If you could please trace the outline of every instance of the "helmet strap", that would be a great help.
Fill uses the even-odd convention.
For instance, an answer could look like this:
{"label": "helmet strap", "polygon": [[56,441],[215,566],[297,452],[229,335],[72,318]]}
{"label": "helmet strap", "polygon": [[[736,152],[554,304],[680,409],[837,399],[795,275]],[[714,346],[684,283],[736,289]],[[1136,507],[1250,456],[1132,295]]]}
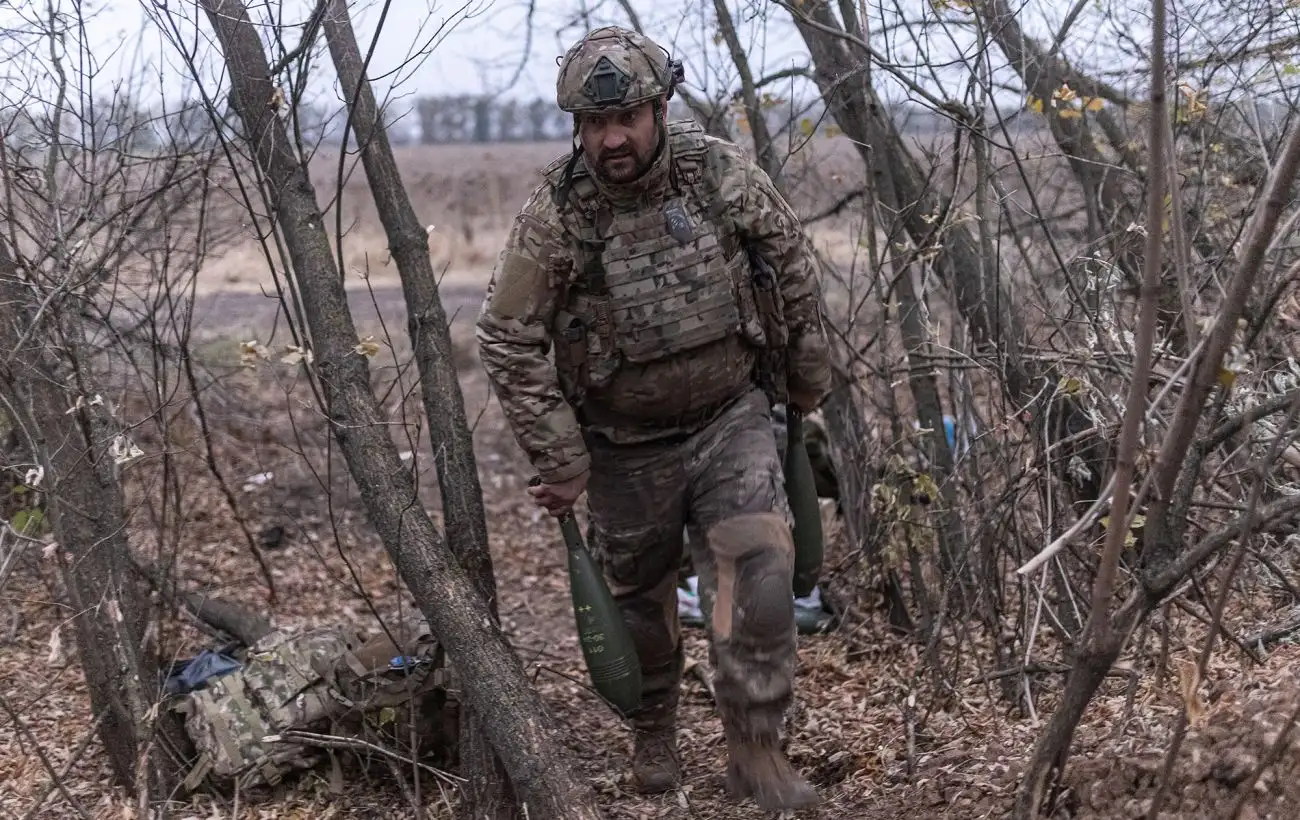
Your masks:
{"label": "helmet strap", "polygon": [[562,213],[567,206],[568,198],[573,185],[573,174],[584,150],[579,135],[579,117],[574,117],[573,134],[572,138],[573,148],[562,175],[561,182],[554,194],[554,202],[560,209]]}

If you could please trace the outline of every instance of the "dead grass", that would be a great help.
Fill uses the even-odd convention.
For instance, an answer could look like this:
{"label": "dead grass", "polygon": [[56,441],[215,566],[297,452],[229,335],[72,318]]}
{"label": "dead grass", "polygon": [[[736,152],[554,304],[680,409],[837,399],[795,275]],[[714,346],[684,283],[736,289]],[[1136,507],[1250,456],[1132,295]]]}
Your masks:
{"label": "dead grass", "polygon": [[[428,237],[434,267],[451,287],[484,287],[513,217],[541,178],[540,169],[569,149],[565,142],[474,145],[405,146],[394,149],[406,189],[422,223],[433,228]],[[365,275],[379,287],[398,283],[396,272],[389,263],[386,238],[367,189],[364,172],[355,153],[346,156],[341,189],[338,151],[323,149],[312,158],[311,176],[332,242],[344,235],[343,269],[349,286],[362,287]],[[232,188],[231,198],[224,197],[219,218],[236,231],[235,240],[207,261],[198,273],[198,292],[274,290],[264,251],[252,226],[240,216]],[[795,199],[809,213],[827,207],[854,186],[852,148],[841,139],[818,141],[790,161],[789,175],[801,180]],[[818,230],[819,240],[840,259],[853,250],[853,240],[846,235],[842,224],[829,224]]]}

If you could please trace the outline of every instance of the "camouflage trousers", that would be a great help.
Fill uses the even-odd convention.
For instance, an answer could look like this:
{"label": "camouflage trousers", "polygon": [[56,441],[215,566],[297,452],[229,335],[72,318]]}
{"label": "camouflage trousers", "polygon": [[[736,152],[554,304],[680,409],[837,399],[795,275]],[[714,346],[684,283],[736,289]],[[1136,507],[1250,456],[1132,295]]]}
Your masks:
{"label": "camouflage trousers", "polygon": [[681,441],[618,446],[596,436],[588,437],[591,471],[587,490],[591,524],[589,538],[636,645],[643,673],[643,706],[630,720],[635,728],[646,730],[674,725],[684,658],[677,612],[676,587],[688,530],[692,560],[698,573],[720,717],[737,732],[748,737],[775,737],[792,696],[796,638],[792,592],[793,548],[789,507],[767,398],[760,390],[748,391],[704,429]]}

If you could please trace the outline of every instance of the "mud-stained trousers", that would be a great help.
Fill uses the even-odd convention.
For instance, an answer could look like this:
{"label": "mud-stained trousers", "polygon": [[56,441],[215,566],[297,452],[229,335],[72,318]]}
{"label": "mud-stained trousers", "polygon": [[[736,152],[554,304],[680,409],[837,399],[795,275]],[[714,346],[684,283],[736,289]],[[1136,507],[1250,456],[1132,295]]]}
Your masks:
{"label": "mud-stained trousers", "polygon": [[629,719],[636,730],[650,730],[674,726],[684,659],[678,624],[676,586],[684,545],[683,529],[689,529],[692,559],[698,572],[720,718],[741,737],[775,739],[792,696],[796,641],[792,592],[793,557],[792,524],[767,397],[756,389],[745,394],[703,430],[680,442],[615,446],[600,438],[588,437],[592,462],[587,491],[590,514],[590,541],[635,642],[643,673],[643,707]]}

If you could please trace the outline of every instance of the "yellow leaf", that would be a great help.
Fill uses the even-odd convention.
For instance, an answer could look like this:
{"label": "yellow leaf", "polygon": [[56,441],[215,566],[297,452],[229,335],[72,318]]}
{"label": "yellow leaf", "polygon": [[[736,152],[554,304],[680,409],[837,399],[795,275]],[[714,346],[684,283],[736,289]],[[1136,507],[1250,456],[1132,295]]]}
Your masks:
{"label": "yellow leaf", "polygon": [[938,489],[932,477],[927,474],[923,473],[917,475],[913,481],[913,493],[914,497],[924,497],[928,499],[936,499],[939,495]]}
{"label": "yellow leaf", "polygon": [[801,119],[799,125],[801,133],[806,137],[812,136],[814,130],[814,126],[812,120],[806,117]]}
{"label": "yellow leaf", "polygon": [[363,339],[354,347],[354,351],[360,355],[369,357],[373,357],[378,354],[380,348],[379,344],[375,341],[373,336],[368,336]]}
{"label": "yellow leaf", "polygon": [[1236,376],[1235,372],[1226,368],[1220,367],[1218,375],[1218,380],[1221,386],[1229,390],[1235,382]]}
{"label": "yellow leaf", "polygon": [[1081,118],[1082,114],[1079,110],[1067,107],[1059,110],[1059,116],[1063,119],[1074,119]]}
{"label": "yellow leaf", "polygon": [[1071,395],[1079,393],[1082,389],[1082,381],[1076,377],[1062,377],[1058,384],[1058,390],[1063,393]]}
{"label": "yellow leaf", "polygon": [[1042,113],[1043,109],[1043,101],[1032,95],[1027,98],[1026,106],[1028,109],[1036,113]]}

